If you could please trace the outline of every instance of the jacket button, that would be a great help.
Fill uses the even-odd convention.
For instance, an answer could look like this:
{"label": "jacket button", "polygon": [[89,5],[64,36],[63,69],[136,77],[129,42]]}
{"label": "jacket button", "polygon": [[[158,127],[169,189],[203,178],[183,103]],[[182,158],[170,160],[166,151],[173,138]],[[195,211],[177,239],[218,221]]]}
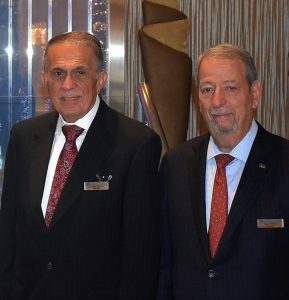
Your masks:
{"label": "jacket button", "polygon": [[48,270],[51,270],[53,266],[51,262],[48,262],[47,267]]}
{"label": "jacket button", "polygon": [[209,278],[214,278],[216,274],[214,270],[208,270],[208,274],[207,272]]}

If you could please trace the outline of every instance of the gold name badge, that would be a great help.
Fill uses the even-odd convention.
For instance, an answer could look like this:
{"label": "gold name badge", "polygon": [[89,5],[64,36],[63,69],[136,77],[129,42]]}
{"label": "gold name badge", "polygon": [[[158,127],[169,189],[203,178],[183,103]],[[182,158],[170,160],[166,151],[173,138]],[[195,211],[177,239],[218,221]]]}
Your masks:
{"label": "gold name badge", "polygon": [[280,219],[257,219],[257,228],[284,228],[284,219],[282,218]]}
{"label": "gold name badge", "polygon": [[87,191],[94,191],[109,190],[109,181],[98,181],[96,182],[84,182],[84,190]]}

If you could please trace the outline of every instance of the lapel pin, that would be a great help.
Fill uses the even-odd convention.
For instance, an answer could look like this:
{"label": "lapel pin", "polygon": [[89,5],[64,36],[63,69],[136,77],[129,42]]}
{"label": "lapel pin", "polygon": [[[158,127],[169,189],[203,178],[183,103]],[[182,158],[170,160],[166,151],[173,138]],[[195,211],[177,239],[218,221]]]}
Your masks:
{"label": "lapel pin", "polygon": [[106,181],[111,181],[112,177],[112,175],[106,176],[101,176],[98,174],[96,174],[96,178],[97,178],[99,182]]}
{"label": "lapel pin", "polygon": [[101,176],[100,178],[99,174],[96,174],[96,177],[99,181],[100,183],[102,181]]}
{"label": "lapel pin", "polygon": [[265,169],[266,167],[264,163],[259,163],[259,168]]}

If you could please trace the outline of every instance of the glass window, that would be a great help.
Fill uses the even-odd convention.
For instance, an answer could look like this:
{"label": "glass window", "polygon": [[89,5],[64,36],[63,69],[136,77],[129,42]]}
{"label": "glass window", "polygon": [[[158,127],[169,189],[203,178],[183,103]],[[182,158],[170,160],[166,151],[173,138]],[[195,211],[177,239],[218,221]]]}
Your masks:
{"label": "glass window", "polygon": [[[6,153],[10,129],[14,123],[48,111],[52,109],[51,103],[49,98],[41,83],[40,74],[42,67],[42,56],[47,40],[56,35],[63,32],[75,30],[80,30],[92,32],[101,40],[105,57],[106,68],[108,69],[108,45],[109,7],[108,0],[63,0],[59,1],[47,0],[0,0],[0,194],[2,185],[4,160]],[[102,93],[103,99],[108,100],[108,87]]]}

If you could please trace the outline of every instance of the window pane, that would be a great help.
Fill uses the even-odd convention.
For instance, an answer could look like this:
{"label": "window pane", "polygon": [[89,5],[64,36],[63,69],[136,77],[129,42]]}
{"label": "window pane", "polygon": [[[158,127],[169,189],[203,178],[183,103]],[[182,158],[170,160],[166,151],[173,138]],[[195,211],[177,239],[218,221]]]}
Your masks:
{"label": "window pane", "polygon": [[[106,67],[108,70],[108,15],[109,7],[108,0],[39,0],[35,1],[29,0],[0,0],[0,195],[3,178],[3,169],[10,129],[14,123],[48,111],[52,109],[51,103],[46,91],[42,86],[40,78],[40,74],[42,67],[42,58],[44,49],[48,39],[60,33],[73,30],[79,30],[88,31],[96,35],[102,41],[105,57]],[[108,86],[103,92],[103,97],[108,100]]]}

